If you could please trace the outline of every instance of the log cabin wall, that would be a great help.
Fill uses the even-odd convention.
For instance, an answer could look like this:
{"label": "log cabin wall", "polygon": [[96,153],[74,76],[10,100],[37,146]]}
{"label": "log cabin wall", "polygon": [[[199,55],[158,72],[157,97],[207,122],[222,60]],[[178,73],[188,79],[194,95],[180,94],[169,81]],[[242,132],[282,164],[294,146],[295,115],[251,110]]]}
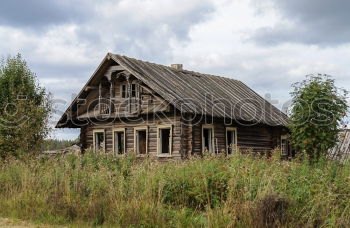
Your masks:
{"label": "log cabin wall", "polygon": [[[274,149],[280,145],[280,138],[284,131],[283,127],[272,127],[264,125],[243,126],[237,123],[226,125],[223,119],[214,118],[213,121],[208,122],[213,125],[214,129],[215,150],[221,153],[226,153],[226,127],[233,127],[237,128],[237,141],[238,149],[242,152],[261,152],[270,151]],[[203,124],[209,124],[204,120],[195,120],[193,124],[193,148],[191,151],[193,155],[202,155],[202,128]]]}
{"label": "log cabin wall", "polygon": [[105,133],[105,153],[112,153],[113,149],[113,132],[112,134],[114,128],[124,128],[125,130],[126,146],[125,144],[126,153],[130,153],[134,151],[134,128],[139,127],[148,126],[148,154],[152,156],[157,156],[157,130],[158,126],[166,124],[172,124],[172,158],[181,158],[183,153],[182,142],[183,138],[182,133],[182,125],[180,119],[180,115],[174,114],[170,114],[156,116],[153,120],[154,115],[150,115],[141,120],[133,119],[135,120],[116,120],[112,122],[101,122],[93,125],[91,124],[81,129],[81,134],[82,144],[84,149],[93,148],[93,131],[103,129]]}
{"label": "log cabin wall", "polygon": [[[113,149],[113,128],[125,128],[126,145],[125,145],[127,153],[134,151],[134,128],[148,126],[148,154],[157,157],[157,127],[161,125],[168,124],[172,124],[172,158],[186,158],[192,155],[202,155],[202,128],[203,124],[208,125],[205,120],[200,120],[188,121],[183,119],[179,113],[171,114],[169,113],[158,116],[154,119],[154,115],[150,115],[143,119],[148,119],[147,123],[142,120],[131,120],[127,121],[117,120],[113,122],[100,122],[96,125],[91,125],[81,128],[81,142],[84,149],[93,148],[93,131],[103,129],[105,133],[106,145],[106,153],[112,153]],[[224,125],[224,120],[215,118],[211,123],[214,128],[214,144],[215,152],[222,153],[226,153],[226,127],[237,127],[237,142],[238,148],[242,153],[253,152],[268,152],[280,145],[280,135],[284,133],[282,128],[261,125],[249,126],[244,126],[237,124]]]}

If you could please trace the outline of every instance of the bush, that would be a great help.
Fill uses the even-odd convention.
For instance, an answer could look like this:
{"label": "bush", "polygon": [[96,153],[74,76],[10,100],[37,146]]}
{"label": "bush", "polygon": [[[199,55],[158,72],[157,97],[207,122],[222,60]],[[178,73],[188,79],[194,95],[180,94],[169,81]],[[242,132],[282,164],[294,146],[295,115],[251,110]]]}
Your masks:
{"label": "bush", "polygon": [[292,112],[290,118],[291,121],[289,127],[291,131],[292,141],[293,145],[297,150],[300,155],[306,154],[308,159],[312,163],[318,162],[322,158],[326,156],[330,148],[334,147],[338,139],[338,135],[342,120],[345,116],[348,108],[347,101],[347,91],[336,87],[333,80],[327,75],[310,75],[303,82],[293,84],[294,90],[291,94],[292,96]]}
{"label": "bush", "polygon": [[284,226],[287,220],[287,215],[289,204],[288,200],[276,194],[268,194],[258,201],[256,212],[256,216],[258,224],[260,224],[259,227],[279,227]]}
{"label": "bush", "polygon": [[15,57],[8,58],[5,63],[0,63],[0,157],[14,156],[18,156],[22,153],[26,153],[38,150],[44,138],[48,135],[50,128],[48,125],[48,120],[50,115],[51,105],[51,100],[45,89],[38,85],[35,74],[31,72],[26,63],[22,58],[20,54]]}

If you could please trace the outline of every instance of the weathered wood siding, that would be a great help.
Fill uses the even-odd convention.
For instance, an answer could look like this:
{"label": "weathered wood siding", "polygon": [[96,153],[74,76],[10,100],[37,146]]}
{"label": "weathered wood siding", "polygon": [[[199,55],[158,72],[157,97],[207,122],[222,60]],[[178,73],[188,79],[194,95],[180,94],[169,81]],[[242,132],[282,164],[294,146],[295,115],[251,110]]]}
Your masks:
{"label": "weathered wood siding", "polygon": [[111,123],[102,122],[97,125],[90,125],[82,129],[82,143],[85,149],[93,147],[93,130],[103,129],[105,130],[106,144],[106,153],[111,153],[113,150],[113,128],[125,128],[126,145],[126,152],[129,153],[134,151],[134,128],[139,127],[148,126],[148,154],[150,155],[157,156],[157,129],[159,125],[172,124],[172,133],[173,137],[172,150],[172,156],[175,158],[181,158],[182,154],[181,140],[183,139],[182,134],[181,123],[179,115],[173,115],[169,114],[169,115],[162,117],[157,116],[154,120],[153,117],[154,116],[148,117],[147,123],[142,120],[132,120],[126,121],[116,120]]}
{"label": "weathered wood siding", "polygon": [[[101,97],[102,101],[109,105],[112,104],[110,116],[131,116],[137,114],[146,114],[161,111],[167,111],[169,108],[169,103],[159,96],[151,89],[139,80],[132,76],[131,76],[129,80],[129,84],[126,79],[122,77],[117,79],[113,79],[111,83],[105,81],[101,84],[101,88],[97,87],[90,89],[85,101],[80,105],[78,114],[79,118],[95,117],[97,113],[93,114],[93,113],[99,103],[99,96],[101,90]],[[138,86],[138,91],[135,97],[130,97],[123,98],[121,93],[123,85],[129,85],[134,84]],[[112,88],[110,87],[112,82]]]}
{"label": "weathered wood siding", "polygon": [[[239,124],[235,124],[225,125],[223,119],[214,119],[213,123],[214,129],[215,147],[216,151],[221,152],[226,152],[226,127],[233,127],[237,128],[237,138],[238,148],[243,152],[247,150],[250,150],[254,152],[262,152],[274,149],[280,144],[280,138],[282,133],[282,129],[277,127],[273,127],[261,125],[247,126],[243,126]],[[198,123],[193,125],[191,135],[188,132],[185,137],[193,137],[193,149],[187,149],[193,153],[198,155],[202,153],[202,125],[206,123],[203,121],[194,121]]]}

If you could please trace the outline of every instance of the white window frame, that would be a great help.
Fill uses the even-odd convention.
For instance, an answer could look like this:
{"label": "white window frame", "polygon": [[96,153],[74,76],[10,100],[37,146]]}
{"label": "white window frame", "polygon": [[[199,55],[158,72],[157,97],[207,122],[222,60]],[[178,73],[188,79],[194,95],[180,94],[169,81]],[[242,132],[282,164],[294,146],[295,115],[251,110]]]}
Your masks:
{"label": "white window frame", "polygon": [[93,130],[93,150],[96,154],[97,150],[96,152],[96,138],[95,134],[98,133],[103,133],[104,139],[104,145],[102,149],[103,152],[107,151],[106,150],[106,134],[105,129],[97,129]]}
{"label": "white window frame", "polygon": [[202,124],[202,135],[201,133],[202,139],[202,152],[204,152],[205,145],[203,144],[205,144],[204,139],[204,129],[211,129],[212,133],[211,146],[212,152],[208,147],[209,153],[216,153],[215,148],[215,136],[214,125],[212,124]]}
{"label": "white window frame", "polygon": [[[148,126],[140,126],[138,127],[134,127],[134,152],[137,156],[141,156],[148,155]],[[137,138],[138,131],[146,131],[146,154],[139,154],[137,150],[138,149],[137,146],[138,145]]]}
{"label": "white window frame", "polygon": [[[173,125],[171,124],[164,124],[162,125],[158,125],[157,128],[157,156],[162,157],[171,157],[172,155],[173,137]],[[169,153],[161,153],[162,143],[161,139],[160,138],[160,130],[162,130],[163,129],[170,129],[169,149]]]}
{"label": "white window frame", "polygon": [[[237,133],[237,128],[235,127],[226,127],[225,135],[226,145],[226,154],[229,155],[231,155],[229,154],[228,153],[228,140],[227,135],[228,137],[227,132],[230,131],[234,131],[235,133],[235,140],[234,138],[235,143],[234,148],[235,146],[235,151],[237,154],[238,148]],[[231,153],[232,156],[234,154],[232,153]]]}
{"label": "white window frame", "polygon": [[[112,135],[113,139],[113,140],[112,144],[113,148],[112,150],[114,155],[117,156],[121,156],[126,154],[126,129],[124,128],[113,128],[112,131],[113,137]],[[116,140],[115,136],[115,132],[122,132],[124,135],[124,149],[123,154],[118,154],[116,150],[115,149],[115,140]]]}
{"label": "white window frame", "polygon": [[281,135],[280,143],[281,151],[281,155],[284,156],[288,156],[288,151],[284,152],[283,149],[282,140],[286,140],[287,142],[288,138],[288,135]]}

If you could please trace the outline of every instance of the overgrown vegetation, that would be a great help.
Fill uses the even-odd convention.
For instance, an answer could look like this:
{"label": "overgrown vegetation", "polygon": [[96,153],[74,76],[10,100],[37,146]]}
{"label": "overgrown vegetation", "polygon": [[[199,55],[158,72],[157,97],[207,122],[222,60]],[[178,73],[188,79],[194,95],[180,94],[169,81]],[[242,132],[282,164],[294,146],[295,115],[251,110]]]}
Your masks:
{"label": "overgrown vegetation", "polygon": [[15,57],[10,57],[4,62],[0,63],[0,157],[13,156],[17,156],[25,152],[38,150],[43,140],[47,135],[49,131],[48,121],[51,108],[50,96],[47,94],[46,90],[38,85],[35,74],[29,69],[26,63],[19,54]]}
{"label": "overgrown vegetation", "polygon": [[13,217],[47,223],[60,224],[74,224],[78,226],[97,225],[129,227],[278,227],[282,226],[295,227],[307,226],[312,227],[324,226],[337,227],[350,227],[350,164],[341,164],[331,161],[321,162],[313,166],[300,162],[281,162],[276,155],[269,159],[258,159],[250,156],[238,155],[228,158],[209,158],[161,163],[149,160],[139,161],[132,157],[122,158],[89,153],[82,156],[73,156],[29,158],[25,160],[8,159],[0,164],[0,216]]}
{"label": "overgrown vegetation", "polygon": [[299,156],[305,154],[311,163],[315,163],[327,155],[329,149],[335,146],[336,142],[337,142],[339,130],[341,126],[341,122],[344,118],[348,108],[347,99],[347,91],[336,87],[332,78],[327,75],[309,75],[306,79],[299,83],[293,84],[294,90],[291,94],[293,106],[290,119],[291,121],[290,127],[293,145],[297,151]]}

